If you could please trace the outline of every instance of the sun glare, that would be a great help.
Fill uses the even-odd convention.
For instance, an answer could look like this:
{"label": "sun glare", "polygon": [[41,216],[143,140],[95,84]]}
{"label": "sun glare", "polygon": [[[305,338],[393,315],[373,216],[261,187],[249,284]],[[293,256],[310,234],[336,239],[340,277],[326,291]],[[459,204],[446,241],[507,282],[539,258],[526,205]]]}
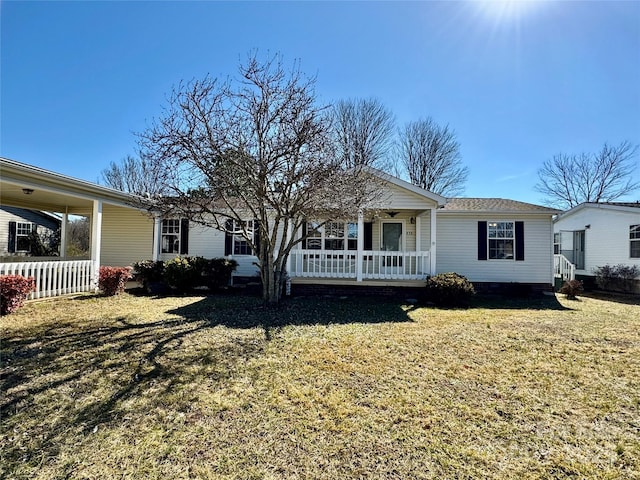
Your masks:
{"label": "sun glare", "polygon": [[476,0],[477,7],[483,15],[493,18],[497,22],[519,19],[529,14],[540,6],[546,2],[542,0]]}

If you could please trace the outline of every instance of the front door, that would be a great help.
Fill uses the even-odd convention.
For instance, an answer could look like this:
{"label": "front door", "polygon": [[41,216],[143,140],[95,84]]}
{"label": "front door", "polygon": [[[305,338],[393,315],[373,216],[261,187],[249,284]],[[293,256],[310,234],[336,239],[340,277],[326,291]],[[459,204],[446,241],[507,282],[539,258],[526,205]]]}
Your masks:
{"label": "front door", "polygon": [[579,231],[574,231],[573,246],[573,260],[577,270],[584,270],[585,266],[585,230]]}
{"label": "front door", "polygon": [[381,249],[384,251],[401,251],[402,229],[402,223],[393,223],[390,222],[382,224],[382,242]]}
{"label": "front door", "polygon": [[[382,224],[381,250],[391,252],[398,252],[402,251],[402,235],[403,225],[399,222],[386,222]],[[402,257],[399,255],[390,255],[384,257],[383,266],[388,267],[397,267],[402,266]]]}

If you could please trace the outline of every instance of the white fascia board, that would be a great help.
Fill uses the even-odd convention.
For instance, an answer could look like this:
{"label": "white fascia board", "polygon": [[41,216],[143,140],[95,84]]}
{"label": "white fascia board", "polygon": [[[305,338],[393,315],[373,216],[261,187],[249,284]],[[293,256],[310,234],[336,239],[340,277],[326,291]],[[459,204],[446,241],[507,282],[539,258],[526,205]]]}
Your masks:
{"label": "white fascia board", "polygon": [[614,205],[595,203],[583,203],[571,209],[557,215],[553,222],[555,222],[568,217],[585,209],[605,210],[623,212],[640,214],[640,207],[633,207],[618,205]]}

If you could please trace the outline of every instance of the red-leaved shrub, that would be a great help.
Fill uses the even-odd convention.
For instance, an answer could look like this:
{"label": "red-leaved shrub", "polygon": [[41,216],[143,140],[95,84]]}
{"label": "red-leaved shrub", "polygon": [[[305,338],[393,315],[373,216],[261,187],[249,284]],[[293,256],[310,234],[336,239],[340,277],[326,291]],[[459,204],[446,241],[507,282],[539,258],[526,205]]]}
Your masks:
{"label": "red-leaved shrub", "polygon": [[23,305],[28,295],[35,290],[35,280],[31,277],[26,277],[19,275],[0,275],[0,315],[5,315],[13,312]]}
{"label": "red-leaved shrub", "polygon": [[99,270],[99,279],[98,286],[105,296],[112,296],[124,292],[127,280],[132,278],[131,272],[132,268],[130,267],[121,267],[101,266]]}

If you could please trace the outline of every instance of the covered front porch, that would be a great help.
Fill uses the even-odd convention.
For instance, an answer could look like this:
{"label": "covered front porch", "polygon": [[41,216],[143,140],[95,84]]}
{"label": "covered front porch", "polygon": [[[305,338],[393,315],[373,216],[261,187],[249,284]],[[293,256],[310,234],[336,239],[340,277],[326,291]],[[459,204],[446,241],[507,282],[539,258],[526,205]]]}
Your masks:
{"label": "covered front porch", "polygon": [[304,279],[327,279],[361,282],[372,280],[412,281],[423,280],[428,276],[436,274],[436,207],[424,209],[384,210],[361,214],[357,220],[352,222],[328,222],[317,229],[315,222],[309,222],[306,226],[308,238],[299,244],[299,248],[292,250],[288,259],[287,271],[294,282]]}

